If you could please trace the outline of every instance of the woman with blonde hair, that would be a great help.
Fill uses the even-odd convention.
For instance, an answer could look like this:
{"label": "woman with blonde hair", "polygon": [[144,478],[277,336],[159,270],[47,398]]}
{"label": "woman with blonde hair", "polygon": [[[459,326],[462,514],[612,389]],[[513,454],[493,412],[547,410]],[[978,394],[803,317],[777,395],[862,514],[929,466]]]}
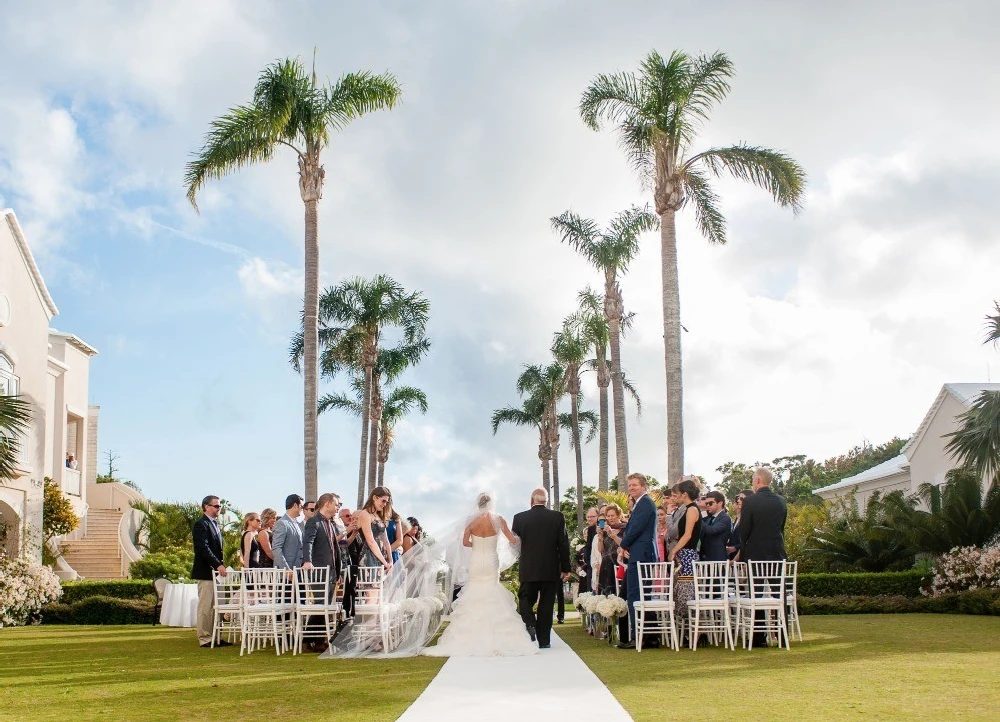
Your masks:
{"label": "woman with blonde hair", "polygon": [[241,557],[243,568],[253,568],[259,566],[260,552],[260,545],[256,538],[260,528],[260,516],[255,512],[249,512],[243,519],[241,539]]}
{"label": "woman with blonde hair", "polygon": [[274,509],[266,508],[261,512],[260,519],[260,526],[256,537],[260,550],[258,567],[263,568],[271,568],[274,566],[273,553],[271,546],[272,530],[277,520],[277,513]]}
{"label": "woman with blonde hair", "polygon": [[364,540],[364,549],[361,560],[361,566],[382,566],[387,572],[392,566],[392,558],[389,551],[390,547],[386,533],[387,524],[389,520],[391,494],[387,488],[379,486],[373,489],[364,505],[357,515],[357,526],[361,530]]}

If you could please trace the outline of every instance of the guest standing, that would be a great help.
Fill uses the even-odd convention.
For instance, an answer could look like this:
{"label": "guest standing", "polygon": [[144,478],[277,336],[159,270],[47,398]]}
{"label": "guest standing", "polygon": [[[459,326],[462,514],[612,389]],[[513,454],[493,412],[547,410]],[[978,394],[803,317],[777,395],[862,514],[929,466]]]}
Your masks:
{"label": "guest standing", "polygon": [[361,566],[381,566],[387,572],[392,568],[392,560],[389,544],[386,535],[386,528],[388,521],[388,510],[391,496],[388,489],[384,487],[375,487],[370,494],[364,506],[357,516],[357,524],[363,536],[364,544]]}
{"label": "guest standing", "polygon": [[[319,496],[315,503],[315,513],[306,522],[303,535],[302,568],[324,567],[328,568],[328,580],[326,598],[327,603],[333,599],[336,584],[340,577],[342,565],[336,527],[334,523],[337,507],[337,503],[333,494],[326,493]],[[310,643],[310,647],[313,651],[324,652],[330,640],[326,640],[320,644]],[[316,627],[322,619],[310,618],[307,622],[308,627]]]}
{"label": "guest standing", "polygon": [[727,550],[728,558],[733,561],[741,561],[740,549],[741,545],[740,530],[740,521],[742,514],[742,506],[745,499],[749,496],[753,494],[753,490],[743,490],[735,497],[734,506],[735,518],[732,531],[727,542]]}
{"label": "guest standing", "polygon": [[740,523],[741,544],[745,561],[776,561],[786,559],[783,533],[787,517],[787,505],[784,499],[771,490],[772,473],[764,468],[757,468],[754,473],[752,485],[755,492],[743,501]]}
{"label": "guest standing", "polygon": [[302,557],[302,540],[303,530],[302,526],[298,521],[303,505],[303,499],[298,494],[291,494],[286,499],[285,506],[286,512],[275,525],[271,544],[275,567],[290,569],[300,566]]}
{"label": "guest standing", "polygon": [[697,549],[702,521],[697,501],[699,494],[699,488],[693,480],[686,478],[671,489],[678,491],[683,511],[678,526],[679,539],[669,552],[668,559],[676,564],[678,577],[675,583],[675,599],[678,617],[687,619],[687,604],[694,597],[693,578],[693,562],[700,560]]}
{"label": "guest standing", "polygon": [[728,557],[726,546],[732,532],[732,523],[725,506],[726,498],[721,492],[713,490],[706,495],[706,514],[702,521],[700,533],[700,561],[726,561]]}
{"label": "guest standing", "polygon": [[273,532],[277,519],[277,513],[274,509],[266,508],[261,512],[261,527],[256,537],[260,548],[259,563],[259,568],[274,568],[273,551],[271,543]]}
{"label": "guest standing", "polygon": [[[644,474],[634,473],[627,476],[629,496],[633,503],[629,521],[623,533],[620,544],[620,561],[627,559],[626,582],[626,592],[630,630],[635,631],[635,614],[634,605],[640,598],[639,563],[655,562],[657,553],[655,541],[656,529],[656,506],[647,494],[647,481]],[[635,637],[634,633],[629,641],[621,640],[617,647],[625,649],[635,649]]]}
{"label": "guest standing", "polygon": [[597,532],[598,516],[598,510],[595,506],[586,511],[586,519],[587,525],[584,530],[584,546],[578,555],[578,563],[581,569],[578,590],[578,594],[591,591],[593,568],[591,564],[591,557]]}
{"label": "guest standing", "polygon": [[241,544],[241,557],[244,568],[255,568],[260,566],[260,546],[257,537],[261,527],[260,516],[255,512],[249,512],[244,518],[242,527]]}
{"label": "guest standing", "polygon": [[403,537],[403,553],[406,553],[422,539],[423,532],[417,519],[411,516],[407,518],[407,523],[408,527],[406,532]]}
{"label": "guest standing", "polygon": [[668,533],[668,515],[665,506],[657,507],[657,523],[656,534],[657,556],[657,561],[666,561],[667,557],[667,553],[666,541]]}
{"label": "guest standing", "polygon": [[[202,502],[203,515],[192,527],[194,558],[191,575],[198,583],[197,636],[201,647],[211,647],[213,638],[215,597],[214,593],[213,570],[223,577],[228,573],[223,562],[223,537],[217,521],[221,507],[218,496],[210,495],[204,498]],[[220,638],[216,643],[219,647],[232,644]]]}

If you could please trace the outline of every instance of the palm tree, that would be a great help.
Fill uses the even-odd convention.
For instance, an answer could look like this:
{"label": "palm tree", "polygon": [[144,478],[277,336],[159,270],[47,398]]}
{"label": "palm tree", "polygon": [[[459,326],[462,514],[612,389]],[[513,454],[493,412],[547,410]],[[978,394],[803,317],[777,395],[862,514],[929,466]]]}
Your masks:
{"label": "palm tree", "polygon": [[656,212],[660,219],[664,346],[666,384],[668,480],[672,482],[683,475],[683,419],[680,315],[675,216],[678,211],[691,204],[700,233],[713,244],[726,242],[725,219],[718,205],[719,198],[709,184],[709,178],[725,174],[767,190],[778,204],[799,212],[805,183],[805,172],[792,158],[776,150],[742,144],[690,153],[698,128],[707,120],[714,105],[727,97],[734,68],[727,56],[721,52],[695,57],[675,51],[666,60],[654,50],[645,57],[637,73],[602,74],[596,77],[582,95],[579,110],[584,124],[599,131],[604,123],[617,126],[621,147],[645,184],[652,187]]}
{"label": "palm tree", "polygon": [[298,58],[277,61],[266,67],[259,77],[250,104],[236,106],[212,122],[203,146],[186,166],[184,180],[189,200],[197,210],[196,195],[209,179],[217,179],[250,165],[270,161],[280,146],[288,147],[297,154],[300,194],[305,207],[305,278],[303,319],[304,375],[304,451],[305,493],[307,498],[316,498],[318,492],[317,441],[319,249],[318,230],[318,203],[322,196],[326,170],[321,162],[321,153],[329,144],[331,131],[341,130],[361,115],[377,110],[394,107],[401,95],[400,83],[390,74],[374,75],[366,71],[347,73],[333,84],[319,85],[315,71],[308,73]]}
{"label": "palm tree", "polygon": [[922,502],[929,511],[914,510],[903,528],[914,549],[926,553],[943,554],[955,547],[989,545],[1000,533],[1000,480],[992,482],[984,496],[982,488],[982,475],[971,467],[961,467],[950,471],[946,474],[946,483],[940,486],[927,483],[921,484],[913,500]]}
{"label": "palm tree", "polygon": [[984,343],[989,343],[1000,344],[1000,300],[995,303],[995,309],[998,315],[986,315],[986,321],[987,335]]}
{"label": "palm tree", "polygon": [[1000,391],[983,391],[973,403],[970,408],[958,416],[959,428],[955,431],[944,436],[950,439],[945,447],[946,451],[952,453],[963,466],[967,466],[979,475],[980,480],[985,479],[1000,482]]}
{"label": "palm tree", "polygon": [[545,414],[543,427],[550,453],[552,487],[548,489],[553,509],[558,509],[560,487],[559,482],[558,450],[560,444],[558,402],[566,392],[566,378],[564,365],[556,362],[544,366],[538,365],[527,365],[515,384],[520,395],[536,398],[544,404]]}
{"label": "palm tree", "polygon": [[825,563],[834,571],[859,571],[876,572],[907,569],[913,564],[914,551],[903,534],[901,521],[909,515],[910,510],[909,503],[900,492],[892,492],[882,497],[875,491],[868,500],[863,515],[855,505],[824,528],[815,530],[805,554]]}
{"label": "palm tree", "polygon": [[491,418],[492,431],[495,436],[501,425],[506,424],[517,426],[527,426],[534,427],[539,433],[538,457],[542,468],[542,488],[548,490],[550,486],[550,472],[551,448],[545,426],[547,422],[547,411],[545,401],[535,397],[530,397],[523,400],[520,408],[509,405],[494,411]]}
{"label": "palm tree", "polygon": [[14,478],[23,436],[27,433],[31,422],[32,414],[32,405],[20,396],[0,394],[0,481]]}
{"label": "palm tree", "polygon": [[377,486],[384,486],[384,472],[395,438],[395,426],[409,413],[415,409],[419,409],[421,413],[427,413],[428,403],[425,393],[420,389],[409,386],[397,386],[391,388],[389,393],[384,402],[381,418],[381,424],[378,448],[378,469]]}
{"label": "palm tree", "polygon": [[620,274],[624,274],[639,249],[639,238],[642,233],[656,229],[658,219],[646,209],[635,207],[618,214],[604,231],[593,220],[583,218],[569,211],[551,219],[552,227],[560,236],[560,240],[569,244],[604,274],[604,314],[608,325],[611,354],[611,376],[614,410],[617,472],[620,479],[626,479],[629,464],[626,433],[620,345],[622,319],[624,315],[622,295],[618,280]]}
{"label": "palm tree", "polygon": [[[570,429],[572,446],[575,454],[576,482],[576,499],[583,500],[583,471],[582,450],[580,440],[579,400],[581,396],[580,366],[586,361],[589,349],[586,341],[580,332],[574,328],[571,318],[564,321],[562,330],[555,334],[551,350],[557,363],[562,364],[565,369],[565,389],[571,400],[571,422]],[[578,526],[582,526],[584,515],[582,504],[578,504],[577,516]]]}
{"label": "palm tree", "polygon": [[[381,414],[381,393],[375,393],[375,368],[380,359],[380,338],[386,327],[396,327],[402,336],[401,353],[415,359],[427,352],[429,344],[424,335],[429,315],[429,303],[420,292],[407,293],[401,285],[386,275],[379,275],[369,280],[359,277],[352,278],[324,291],[319,304],[320,343],[324,349],[321,365],[324,375],[334,375],[342,371],[354,369],[363,374],[364,380],[362,423],[358,481],[359,506],[364,500],[367,488],[374,487],[377,474],[377,430],[372,434],[372,419],[378,420]],[[299,360],[306,353],[300,332],[294,336],[290,348],[290,361],[298,369]]]}
{"label": "palm tree", "polygon": [[[598,491],[607,491],[609,476],[609,412],[608,389],[611,384],[610,362],[607,358],[610,332],[604,313],[604,297],[588,287],[578,294],[579,307],[571,318],[571,324],[589,344],[595,356],[585,362],[586,369],[595,370],[599,396],[599,444]],[[641,416],[641,400],[635,388],[623,371],[621,378],[624,391],[632,397],[637,407],[637,414]],[[631,327],[635,315],[631,313],[624,315],[621,320],[621,332],[623,336]]]}

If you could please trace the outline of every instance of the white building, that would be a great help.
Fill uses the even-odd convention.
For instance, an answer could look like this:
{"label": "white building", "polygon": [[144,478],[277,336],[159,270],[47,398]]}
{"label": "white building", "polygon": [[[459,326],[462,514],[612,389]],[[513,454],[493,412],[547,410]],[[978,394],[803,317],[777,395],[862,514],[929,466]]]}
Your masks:
{"label": "white building", "polygon": [[887,493],[898,490],[907,495],[916,493],[922,483],[944,484],[946,473],[959,465],[954,456],[944,450],[948,440],[947,435],[959,428],[957,417],[969,409],[983,391],[1000,391],[1000,383],[953,383],[944,385],[914,434],[896,457],[865,471],[834,484],[815,490],[814,493],[825,499],[830,500],[854,493],[860,509],[864,507],[873,492]]}
{"label": "white building", "polygon": [[[81,555],[78,550],[71,550],[56,568],[64,578],[78,575],[68,563],[73,551],[77,551],[81,567],[92,561],[93,571],[86,576],[122,576],[122,568],[128,569],[118,542],[119,527],[129,527],[131,497],[115,489],[120,484],[96,485],[98,407],[89,405],[89,363],[98,351],[78,337],[49,327],[53,317],[59,312],[47,289],[13,210],[0,210],[0,394],[19,394],[33,405],[32,426],[23,442],[16,478],[0,482],[0,527],[3,549],[11,556],[25,555],[40,561],[44,478],[53,478],[70,500],[82,520],[70,543],[98,553]],[[72,469],[66,464],[69,456],[75,457]],[[87,542],[88,525],[92,529]]]}

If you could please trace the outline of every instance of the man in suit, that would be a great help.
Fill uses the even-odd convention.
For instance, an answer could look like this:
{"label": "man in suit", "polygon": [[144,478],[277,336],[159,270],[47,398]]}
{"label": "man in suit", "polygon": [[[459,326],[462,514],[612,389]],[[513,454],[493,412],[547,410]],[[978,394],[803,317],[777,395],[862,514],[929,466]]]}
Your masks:
{"label": "man in suit", "polygon": [[628,522],[623,532],[619,554],[619,562],[624,563],[627,558],[626,581],[626,595],[630,628],[632,632],[632,640],[621,640],[617,646],[623,649],[635,649],[635,616],[634,603],[640,600],[639,571],[638,563],[657,562],[657,548],[655,537],[657,521],[656,506],[647,493],[647,481],[645,475],[638,473],[627,475],[628,492],[634,503]]}
{"label": "man in suit", "polygon": [[[329,569],[327,601],[331,599],[342,569],[342,561],[339,544],[337,540],[338,531],[334,521],[338,507],[334,494],[324,493],[315,501],[315,513],[306,521],[303,533],[302,556],[302,568],[325,567]],[[323,652],[329,643],[309,644],[310,648],[318,652]],[[316,620],[310,618],[309,625],[314,624]]]}
{"label": "man in suit", "polygon": [[578,554],[577,559],[578,566],[582,569],[578,590],[578,594],[592,591],[592,581],[593,569],[591,565],[591,556],[593,548],[593,544],[597,534],[597,526],[599,514],[597,507],[592,507],[586,511],[586,519],[587,525],[584,531],[585,544]]}
{"label": "man in suit", "polygon": [[718,491],[709,491],[706,496],[706,515],[702,520],[700,536],[700,543],[699,556],[701,561],[726,561],[728,557],[726,546],[732,532],[732,523],[725,506],[726,500],[725,495]]}
{"label": "man in suit", "polygon": [[[767,468],[756,468],[752,480],[753,494],[744,499],[740,518],[741,561],[777,561],[786,559],[783,532],[787,517],[787,505],[784,499],[770,489],[772,474]],[[753,635],[753,647],[767,647],[767,634],[758,632]],[[757,616],[760,617],[765,613],[757,611]]]}
{"label": "man in suit", "polygon": [[729,540],[727,543],[727,553],[730,560],[737,561],[742,561],[740,553],[741,545],[740,519],[742,515],[742,509],[743,501],[754,493],[752,490],[743,490],[738,493],[735,499],[735,505],[736,517]]}
{"label": "man in suit", "polygon": [[298,521],[304,501],[298,494],[291,494],[286,499],[286,513],[277,521],[273,530],[271,544],[275,568],[291,569],[300,565],[302,560],[302,546],[303,530],[302,526]]}
{"label": "man in suit", "polygon": [[[223,560],[223,537],[217,521],[221,508],[218,496],[208,495],[202,501],[203,516],[193,525],[192,532],[194,551],[194,558],[191,575],[198,583],[197,636],[201,647],[212,647],[215,601],[214,592],[213,571],[224,577],[227,573]],[[230,642],[220,639],[215,643],[219,646],[230,646]]]}
{"label": "man in suit", "polygon": [[744,499],[740,517],[741,557],[742,561],[776,561],[786,559],[783,533],[787,517],[787,505],[784,499],[773,492],[770,488],[772,473],[764,468],[759,468],[754,471],[752,486],[755,493]]}
{"label": "man in suit", "polygon": [[[548,497],[546,490],[536,488],[531,495],[531,509],[514,515],[510,531],[521,539],[521,551],[519,567],[519,611],[533,642],[537,639],[540,649],[548,649],[550,644],[554,602],[559,587],[569,576],[569,545],[564,516],[560,512],[546,508]],[[533,610],[537,601],[537,617]]]}

